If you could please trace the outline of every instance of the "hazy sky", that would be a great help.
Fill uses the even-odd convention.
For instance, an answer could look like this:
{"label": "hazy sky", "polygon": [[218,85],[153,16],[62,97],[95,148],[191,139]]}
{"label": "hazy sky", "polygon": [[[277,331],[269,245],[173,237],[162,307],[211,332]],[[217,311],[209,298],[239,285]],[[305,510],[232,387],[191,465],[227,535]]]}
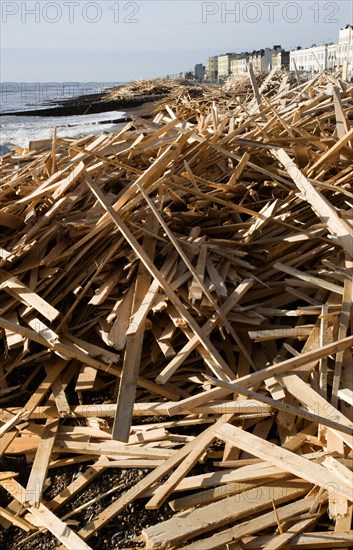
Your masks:
{"label": "hazy sky", "polygon": [[213,1],[191,0],[142,0],[138,1],[108,0],[90,1],[86,0],[26,1],[1,0],[1,81],[122,81],[176,73],[194,68],[195,63],[204,62],[207,56],[232,51],[252,50],[277,44],[292,49],[299,45],[306,46],[328,42],[338,42],[338,28],[353,22],[353,0],[317,1],[313,0]]}

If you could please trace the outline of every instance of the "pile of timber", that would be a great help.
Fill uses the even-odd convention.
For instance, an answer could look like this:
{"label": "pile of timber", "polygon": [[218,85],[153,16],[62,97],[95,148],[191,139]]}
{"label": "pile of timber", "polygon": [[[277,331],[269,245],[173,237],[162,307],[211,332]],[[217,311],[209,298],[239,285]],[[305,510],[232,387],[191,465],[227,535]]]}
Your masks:
{"label": "pile of timber", "polygon": [[254,88],[258,89],[260,94],[266,92],[266,98],[271,99],[280,92],[287,94],[296,83],[300,84],[302,79],[300,75],[294,75],[278,68],[274,68],[271,72],[256,74],[251,65],[249,73],[235,75],[228,78],[222,87],[210,84],[197,84],[193,86],[186,82],[174,80],[176,84],[170,90],[168,95],[156,104],[155,113],[160,113],[166,109],[171,108],[175,116],[184,120],[194,121],[196,117],[205,116],[209,113],[215,103],[219,114],[238,114],[240,104],[250,104],[254,93]]}
{"label": "pile of timber", "polygon": [[[124,84],[115,87],[111,90],[103,97],[103,101],[119,100],[133,97],[134,96],[155,96],[166,95],[181,87],[197,87],[197,85],[186,79],[180,78],[152,78],[154,79],[134,81]],[[200,85],[200,89],[204,87]]]}
{"label": "pile of timber", "polygon": [[[168,96],[157,103],[154,113],[162,113],[171,109],[173,114],[184,121],[190,120],[194,121],[202,115],[206,117],[215,102],[217,105],[217,109],[222,113],[230,111],[230,106],[235,104],[234,94],[230,93],[220,86],[210,85],[202,85],[198,84],[194,86],[186,85],[181,85],[172,90]],[[237,99],[236,104],[238,105]]]}
{"label": "pile of timber", "polygon": [[[254,75],[258,86],[261,86],[264,82],[269,83],[266,90],[268,97],[271,89],[275,94],[278,90],[279,86],[284,86],[287,84],[293,85],[297,82],[299,85],[303,79],[299,73],[297,76],[292,73],[287,73],[289,72],[276,67],[270,72],[259,73]],[[232,75],[227,79],[223,86],[223,90],[238,95],[242,95],[250,93],[253,91],[251,74],[247,73],[243,73]]]}
{"label": "pile of timber", "polygon": [[[4,156],[1,163],[0,212],[1,355],[0,374],[0,450],[5,460],[24,455],[29,469],[24,483],[22,467],[1,471],[0,484],[8,499],[0,508],[2,528],[16,525],[27,539],[47,529],[69,550],[96,548],[93,537],[137,499],[142,499],[147,510],[157,510],[166,502],[174,513],[169,519],[143,529],[141,539],[148,549],[211,549],[348,548],[352,545],[353,387],[352,275],[353,271],[353,116],[353,86],[324,73],[308,83],[290,87],[285,78],[270,99],[252,78],[253,97],[229,110],[212,105],[209,114],[192,123],[177,117],[170,104],[152,120],[135,119],[117,133],[76,139],[55,137],[46,151],[18,150]],[[108,492],[112,499],[89,522],[77,524],[78,507],[65,514],[61,511],[107,469],[145,468],[151,471],[127,490],[122,483]],[[76,463],[82,468],[74,481],[49,500],[45,492],[58,467]]]}
{"label": "pile of timber", "polygon": [[[252,92],[252,89],[250,77],[248,73],[241,73],[232,75],[227,78],[223,86],[224,91],[228,91],[232,92],[236,94],[241,94],[248,93]],[[256,76],[257,85],[261,85],[265,77],[265,73],[261,73]]]}

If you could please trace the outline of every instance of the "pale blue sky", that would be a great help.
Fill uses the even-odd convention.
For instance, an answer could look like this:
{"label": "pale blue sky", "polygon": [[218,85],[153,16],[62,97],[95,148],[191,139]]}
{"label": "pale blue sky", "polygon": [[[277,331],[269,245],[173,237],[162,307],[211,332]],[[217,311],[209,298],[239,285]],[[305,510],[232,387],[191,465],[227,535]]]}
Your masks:
{"label": "pale blue sky", "polygon": [[137,0],[133,2],[120,0],[100,0],[96,2],[85,0],[28,1],[12,0],[1,0],[1,81],[122,81],[176,73],[194,68],[195,63],[204,62],[207,56],[230,51],[252,50],[277,44],[292,49],[299,45],[306,46],[316,43],[337,42],[339,28],[353,22],[353,0],[318,1],[312,0],[215,1],[189,0]]}

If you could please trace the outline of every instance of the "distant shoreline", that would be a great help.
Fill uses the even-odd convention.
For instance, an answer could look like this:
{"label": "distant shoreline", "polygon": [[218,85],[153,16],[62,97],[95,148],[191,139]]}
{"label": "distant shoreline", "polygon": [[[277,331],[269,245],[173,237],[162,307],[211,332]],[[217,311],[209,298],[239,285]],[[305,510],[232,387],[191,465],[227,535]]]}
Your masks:
{"label": "distant shoreline", "polygon": [[147,81],[135,81],[110,87],[96,91],[88,95],[83,93],[74,97],[45,98],[35,103],[10,102],[7,111],[0,113],[0,117],[3,134],[0,142],[4,147],[0,154],[1,157],[7,150],[19,146],[25,149],[29,143],[49,139],[55,126],[61,136],[71,136],[84,135],[88,132],[109,132],[114,126],[122,127],[138,118],[152,120],[155,114],[164,105],[177,100],[180,94],[189,94],[191,102],[196,97],[207,97],[209,91],[213,86],[177,78],[173,79],[158,78]]}
{"label": "distant shoreline", "polygon": [[139,107],[147,103],[154,102],[164,98],[167,94],[135,96],[112,101],[104,101],[104,97],[106,96],[106,92],[89,96],[80,96],[72,99],[62,100],[57,106],[53,107],[24,110],[13,112],[2,112],[0,116],[14,116],[49,117],[72,116],[92,114],[97,114],[112,111],[126,111],[130,109]]}
{"label": "distant shoreline", "polygon": [[[138,108],[140,116],[147,116],[142,113],[146,104],[153,104],[167,97],[182,83],[192,87],[205,86],[195,82],[182,79],[172,79],[159,78],[148,81],[133,81],[129,83],[116,86],[97,92],[68,98],[54,99],[46,102],[47,107],[42,105],[36,109],[25,109],[14,112],[8,111],[0,113],[0,117],[9,116],[54,117],[74,116],[92,114],[98,114],[112,111],[135,112]],[[147,107],[147,112],[151,112],[151,108]]]}

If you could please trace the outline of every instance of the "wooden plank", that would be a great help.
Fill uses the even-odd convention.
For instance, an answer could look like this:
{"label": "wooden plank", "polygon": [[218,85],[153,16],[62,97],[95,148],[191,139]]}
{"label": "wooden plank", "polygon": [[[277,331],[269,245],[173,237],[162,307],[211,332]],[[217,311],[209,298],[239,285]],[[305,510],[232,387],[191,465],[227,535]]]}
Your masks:
{"label": "wooden plank", "polygon": [[[201,435],[185,445],[152,471],[142,480],[137,483],[114,502],[97,515],[97,517],[88,523],[79,531],[79,535],[86,540],[95,532],[100,529],[110,520],[122,511],[131,502],[145,493],[147,489],[157,482],[160,478],[167,474],[181,462],[190,452],[201,438],[205,437],[205,430]],[[206,429],[213,432],[213,425]]]}
{"label": "wooden plank", "polygon": [[77,392],[93,390],[97,375],[97,369],[87,365],[82,367],[78,376],[75,388]]}
{"label": "wooden plank", "polygon": [[[185,550],[211,550],[224,548],[226,544],[239,540],[246,536],[260,531],[276,524],[277,519],[274,510],[258,517],[246,521],[212,536],[184,546]],[[292,503],[277,508],[277,516],[280,521],[284,521],[309,511],[315,500],[314,496],[310,496]]]}
{"label": "wooden plank", "polygon": [[2,226],[15,229],[18,228],[22,227],[24,222],[23,218],[20,217],[9,213],[3,210],[0,210],[0,226]]}
{"label": "wooden plank", "polygon": [[302,482],[294,483],[282,481],[273,485],[263,486],[260,491],[256,488],[237,495],[226,498],[223,502],[212,503],[175,517],[143,530],[142,535],[148,549],[164,549],[180,543],[199,535],[223,526],[240,518],[266,509],[272,506],[272,502],[279,504],[287,502],[305,494],[308,485]]}
{"label": "wooden plank", "polygon": [[261,96],[260,93],[256,79],[252,63],[250,62],[248,66],[248,72],[250,79],[253,91],[255,97],[256,109],[256,110],[252,112],[260,112],[260,106],[262,102]]}
{"label": "wooden plank", "polygon": [[[353,345],[353,336],[326,345],[319,349],[315,349],[308,352],[299,354],[298,356],[284,361],[243,377],[233,381],[239,386],[249,388],[254,386],[275,375],[278,375],[311,363],[331,354],[348,348]],[[179,413],[186,410],[190,410],[212,400],[223,397],[231,392],[230,390],[220,389],[213,389],[203,392],[198,395],[183,399],[176,403],[169,405],[168,410],[171,415]]]}
{"label": "wooden plank", "polygon": [[[190,338],[189,342],[185,345],[159,374],[156,379],[156,382],[162,384],[166,383],[179,366],[185,361],[188,356],[199,344],[199,339],[196,334]],[[224,303],[222,307],[225,315],[231,311],[233,307],[237,304],[247,291],[253,284],[253,279],[246,279],[241,283],[237,287]],[[215,327],[220,323],[220,318],[218,317],[212,317],[203,325],[202,329],[206,335],[210,334]]]}
{"label": "wooden plank", "polygon": [[10,431],[1,436],[0,441],[0,457],[7,452],[8,448],[16,437],[17,435],[17,431]]}
{"label": "wooden plank", "polygon": [[329,282],[315,276],[309,275],[311,274],[304,273],[297,269],[288,266],[278,262],[278,263],[274,264],[274,268],[278,270],[294,276],[301,280],[305,281],[313,285],[313,286],[326,289],[337,294],[343,295],[344,289],[340,286]]}
{"label": "wooden plank", "polygon": [[337,135],[340,140],[349,132],[349,123],[346,117],[343,109],[341,93],[338,86],[333,86],[333,94],[336,122]]}
{"label": "wooden plank", "polygon": [[267,330],[249,331],[250,338],[257,342],[261,342],[279,339],[288,338],[296,338],[303,339],[304,337],[308,337],[311,333],[314,325],[304,325],[306,326],[291,328],[271,329]]}
{"label": "wooden plank", "polygon": [[249,243],[253,238],[255,233],[260,230],[264,228],[276,213],[281,205],[281,200],[277,199],[268,203],[261,209],[259,213],[260,215],[244,233],[245,242]]}
{"label": "wooden plank", "polygon": [[239,162],[237,166],[231,176],[229,180],[227,185],[231,186],[235,185],[241,176],[250,158],[250,154],[246,152],[245,152]]}
{"label": "wooden plank", "polygon": [[[222,416],[213,426],[205,431],[203,436],[196,441],[192,449],[188,455],[176,469],[166,482],[161,486],[147,503],[145,507],[147,509],[158,509],[165,501],[173,490],[178,484],[187,474],[204,453],[207,448],[213,443],[215,439],[214,430],[223,424],[226,419]],[[228,415],[229,421],[232,417],[232,415]]]}
{"label": "wooden plank", "polygon": [[85,168],[85,164],[81,160],[75,167],[66,178],[56,183],[56,188],[52,195],[54,200],[56,200],[66,193],[67,190],[78,180]]}
{"label": "wooden plank", "polygon": [[10,524],[20,528],[21,529],[27,532],[34,530],[34,526],[30,523],[24,519],[14,514],[8,510],[0,506],[0,517],[1,517],[7,520]]}
{"label": "wooden plank", "polygon": [[12,276],[4,270],[0,270],[0,289],[4,290],[26,305],[34,308],[46,318],[51,321],[55,320],[59,316],[60,312],[53,307],[36,293],[25,285],[17,278]]}
{"label": "wooden plank", "polygon": [[27,484],[24,502],[30,506],[39,506],[44,488],[44,483],[46,479],[50,458],[55,441],[59,424],[59,419],[51,419],[46,422],[45,428],[42,434],[40,443],[38,447]]}
{"label": "wooden plank", "polygon": [[[130,433],[133,411],[133,406],[136,394],[136,389],[143,343],[146,317],[152,303],[159,288],[155,280],[150,288],[151,277],[142,263],[140,263],[138,274],[136,278],[135,288],[131,311],[133,315],[129,328],[133,326],[133,331],[127,330],[126,346],[122,374],[119,387],[116,412],[112,432],[112,438],[121,441],[128,441]],[[143,246],[144,251],[152,260],[154,256],[156,244],[156,240],[148,235],[144,237]],[[144,304],[147,304],[139,321],[134,320],[134,314],[139,311]],[[147,226],[157,234],[157,225],[151,219]]]}
{"label": "wooden plank", "polygon": [[208,257],[206,263],[206,268],[209,276],[217,294],[220,297],[226,297],[228,296],[228,292],[224,281],[216,269],[210,257]]}
{"label": "wooden plank", "polygon": [[207,379],[211,381],[215,385],[224,388],[232,389],[234,394],[239,394],[271,406],[277,409],[302,418],[305,418],[316,423],[320,423],[345,434],[351,435],[353,431],[353,424],[345,419],[343,424],[332,419],[332,416],[326,415],[319,416],[316,411],[315,413],[308,412],[283,402],[271,398],[266,396],[241,387],[235,384],[220,381],[212,377],[206,376]]}
{"label": "wooden plank", "polygon": [[273,150],[272,153],[284,166],[287,171],[300,191],[304,199],[308,202],[315,213],[327,227],[331,234],[345,251],[350,258],[353,258],[353,229],[346,221],[339,218],[336,211],[329,202],[309,181],[300,171],[283,149],[279,150]]}
{"label": "wooden plank", "polygon": [[154,326],[152,328],[152,333],[159,347],[163,354],[166,358],[175,357],[176,353],[173,347],[170,342],[170,339],[168,339],[164,337],[161,339],[161,337],[165,335],[163,335],[163,331],[160,327]]}
{"label": "wooden plank", "polygon": [[[29,510],[32,515],[44,526],[69,550],[93,550],[83,540],[62,521],[50,511],[47,507],[40,503],[38,507],[31,507]],[[25,492],[23,487],[14,479],[3,481],[0,482],[3,488],[8,492],[23,505],[26,505],[24,497]]]}
{"label": "wooden plank", "polygon": [[57,439],[54,448],[54,452],[67,453],[89,454],[94,455],[118,456],[127,457],[129,456],[134,457],[139,456],[140,458],[153,459],[166,459],[172,456],[176,452],[173,450],[163,449],[144,446],[144,447],[136,445],[130,446],[126,446],[120,445],[114,441],[106,441],[98,443],[86,442],[82,442],[70,439],[68,436],[65,440]]}
{"label": "wooden plank", "polygon": [[130,318],[133,298],[134,296],[134,285],[132,284],[127,292],[121,299],[118,306],[115,309],[114,314],[116,314],[116,318],[114,322],[113,326],[109,334],[108,341],[111,346],[118,350],[124,349],[126,342],[127,335],[126,332],[130,322]]}
{"label": "wooden plank", "polygon": [[352,499],[352,490],[347,484],[343,482],[335,475],[328,475],[327,469],[320,465],[313,463],[302,457],[251,434],[228,424],[225,425],[215,431],[217,436],[224,440],[228,441],[243,450],[251,449],[251,453],[280,467],[298,477],[306,480],[325,489],[332,483],[337,487],[337,492],[349,500]]}
{"label": "wooden plank", "polygon": [[105,471],[109,461],[105,456],[102,456],[91,466],[86,469],[84,473],[77,477],[64,489],[50,501],[46,503],[48,508],[53,511],[66,504],[80,492],[99,475]]}
{"label": "wooden plank", "polygon": [[351,449],[353,445],[353,423],[334,407],[312,388],[307,384],[298,376],[294,374],[287,374],[289,375],[275,376],[297,400],[303,404],[316,415],[335,421],[349,428],[350,434],[346,435],[346,434],[335,430],[335,432]]}
{"label": "wooden plank", "polygon": [[[348,530],[348,531],[339,533],[335,532],[311,532],[295,536],[293,540],[286,543],[286,548],[289,550],[299,550],[304,549],[306,550],[315,549],[350,548],[353,535],[353,531]],[[258,537],[254,540],[247,542],[245,546],[246,550],[263,550],[264,546],[272,539],[272,535]]]}
{"label": "wooden plank", "polygon": [[349,531],[352,524],[353,514],[353,503],[352,503],[348,505],[348,511],[346,515],[337,517],[335,525],[335,530],[336,532],[340,532]]}
{"label": "wooden plank", "polygon": [[[9,350],[23,346],[25,342],[25,338],[22,336],[10,330],[5,330],[5,334],[6,338],[7,346]],[[12,313],[7,315],[7,317],[10,321],[14,323],[18,323],[19,322],[18,317],[16,312],[12,312]]]}
{"label": "wooden plank", "polygon": [[[233,413],[240,415],[244,414],[265,416],[271,413],[271,407],[267,405],[263,405],[257,401],[249,399],[243,400],[240,399],[236,401],[223,401],[203,405],[194,410],[195,414],[202,415],[212,414]],[[94,417],[103,418],[114,418],[116,409],[116,404],[112,404],[86,405],[78,405],[70,407],[69,417],[84,418],[90,418]],[[141,402],[134,404],[133,414],[135,417],[152,416],[165,416],[168,412],[168,402],[151,402],[145,403]],[[31,418],[35,419],[58,418],[59,414],[55,406],[46,405],[44,406],[39,406],[32,410]],[[183,425],[183,423],[197,423],[197,419],[189,420],[183,420],[177,419],[178,424]],[[9,408],[8,412],[13,415],[23,411],[16,408]]]}
{"label": "wooden plank", "polygon": [[[175,492],[181,492],[195,490],[212,487],[219,485],[226,485],[230,483],[234,483],[253,482],[261,479],[263,483],[267,483],[271,479],[282,480],[288,477],[288,473],[276,466],[272,466],[268,463],[262,463],[238,468],[226,469],[222,471],[215,471],[204,474],[185,477],[175,488]],[[157,484],[154,488],[148,489],[144,494],[145,497],[153,496],[159,485]]]}
{"label": "wooden plank", "polygon": [[[329,343],[329,319],[328,321],[329,310],[327,305],[323,305],[322,310],[320,328],[320,347],[328,343]],[[327,398],[327,387],[328,369],[328,365],[327,358],[322,358],[319,363],[319,378],[320,392],[323,397]],[[342,335],[346,337],[346,334]]]}
{"label": "wooden plank", "polygon": [[[351,277],[346,277],[344,285],[344,289],[342,301],[342,307],[339,321],[338,338],[346,336],[350,321],[353,301],[353,282]],[[334,373],[332,388],[332,397],[331,401],[333,406],[337,408],[338,400],[338,394],[344,357],[344,353],[341,352],[336,355]]]}
{"label": "wooden plank", "polygon": [[197,263],[196,267],[196,271],[199,280],[193,279],[189,289],[189,299],[194,303],[195,300],[201,300],[203,293],[203,286],[201,286],[199,282],[204,283],[204,279],[207,257],[207,246],[201,245]]}
{"label": "wooden plank", "polygon": [[[146,319],[149,312],[152,308],[155,300],[159,291],[159,284],[157,281],[153,281],[151,285],[150,285],[142,299],[142,302],[136,312],[131,317],[129,326],[127,330],[127,336],[135,336],[139,331],[145,324]],[[141,280],[140,282],[137,277],[137,288],[141,288]],[[148,281],[150,278],[147,272],[147,275]]]}
{"label": "wooden plank", "polygon": [[[59,375],[59,377],[51,384],[51,388],[55,403],[59,416],[59,417],[70,416],[71,412],[69,403],[66,395],[65,390],[68,384],[71,380],[75,373],[76,369],[75,364],[72,364],[66,372],[63,378]],[[45,369],[48,375],[48,368]]]}
{"label": "wooden plank", "polygon": [[329,470],[333,472],[341,479],[348,484],[352,483],[352,471],[344,465],[339,462],[338,460],[331,456],[327,456],[324,460],[322,464]]}
{"label": "wooden plank", "polygon": [[[118,212],[129,200],[136,192],[137,188],[137,184],[144,187],[148,187],[151,182],[156,180],[161,175],[165,169],[174,158],[177,145],[175,143],[169,147],[158,157],[155,160],[137,179],[136,181],[131,183],[125,191],[113,205],[113,211]],[[99,225],[100,225],[109,220],[109,215],[106,211],[99,221]]]}
{"label": "wooden plank", "polygon": [[264,550],[278,550],[281,548],[285,548],[286,546],[297,534],[302,532],[308,528],[313,526],[318,518],[314,516],[314,518],[310,517],[297,522],[285,532],[278,535],[274,537],[272,541],[267,544],[264,548]]}
{"label": "wooden plank", "polygon": [[259,479],[259,480],[247,483],[235,482],[223,485],[206,490],[201,491],[169,501],[169,505],[173,511],[177,512],[201,505],[205,505],[211,502],[222,500],[228,496],[238,494],[263,484],[263,479]]}
{"label": "wooden plank", "polygon": [[323,166],[327,161],[339,153],[343,147],[353,139],[353,128],[346,133],[325,153],[311,166],[309,173],[310,176],[319,168]]}
{"label": "wooden plank", "polygon": [[7,411],[1,411],[1,421],[5,423],[0,427],[0,438],[2,438],[4,434],[5,434],[11,430],[20,423],[23,419],[27,417],[27,415],[26,411],[21,410],[15,414],[12,414]]}
{"label": "wooden plank", "polygon": [[100,286],[95,292],[94,296],[90,300],[88,303],[95,306],[100,305],[105,302],[108,297],[112,292],[121,278],[122,274],[122,270],[121,268],[116,271],[110,274],[104,280]]}
{"label": "wooden plank", "polygon": [[48,371],[47,375],[40,385],[33,393],[30,398],[25,405],[24,409],[30,412],[37,407],[45,395],[51,387],[53,383],[60,375],[63,371],[67,365],[67,361],[63,359],[58,359],[47,364]]}
{"label": "wooden plank", "polygon": [[345,388],[338,391],[338,397],[350,405],[353,406],[353,390],[352,390],[348,388]]}

